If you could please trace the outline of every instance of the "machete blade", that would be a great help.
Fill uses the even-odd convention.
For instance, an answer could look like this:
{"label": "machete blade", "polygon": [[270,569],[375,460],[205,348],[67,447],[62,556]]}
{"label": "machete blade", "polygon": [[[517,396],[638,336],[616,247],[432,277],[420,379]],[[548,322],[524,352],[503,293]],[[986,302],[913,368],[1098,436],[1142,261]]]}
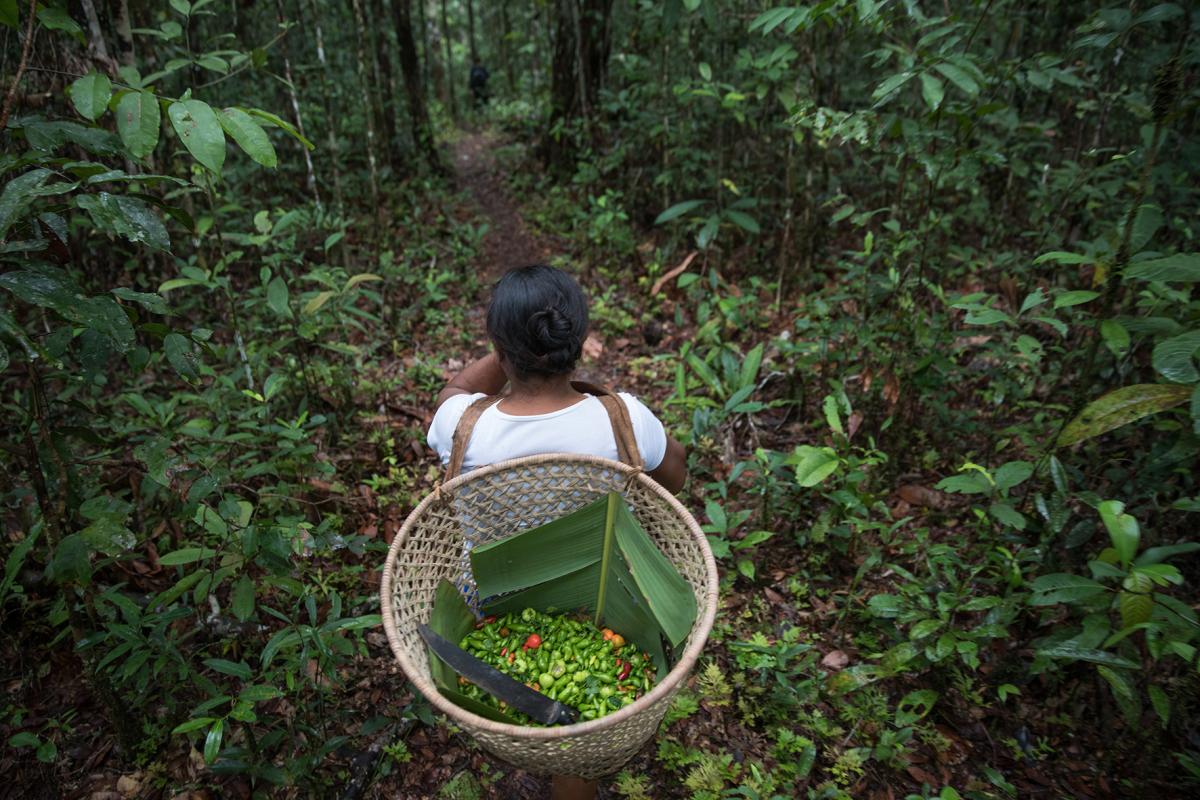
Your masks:
{"label": "machete blade", "polygon": [[419,634],[434,653],[465,678],[517,710],[544,724],[570,724],[575,722],[580,714],[576,709],[554,700],[501,672],[442,637],[426,625],[422,624],[417,626]]}

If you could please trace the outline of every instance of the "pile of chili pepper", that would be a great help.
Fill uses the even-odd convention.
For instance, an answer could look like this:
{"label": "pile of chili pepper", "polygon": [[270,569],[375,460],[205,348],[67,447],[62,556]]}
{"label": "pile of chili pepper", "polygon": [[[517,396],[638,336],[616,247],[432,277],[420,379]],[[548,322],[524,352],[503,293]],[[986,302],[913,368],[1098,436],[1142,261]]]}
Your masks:
{"label": "pile of chili pepper", "polygon": [[[484,617],[458,646],[530,687],[579,710],[582,720],[598,719],[629,704],[652,687],[655,670],[649,656],[610,629],[598,629],[589,621],[526,609],[522,612]],[[509,714],[522,723],[532,723],[527,717],[460,676],[459,689],[466,695]]]}

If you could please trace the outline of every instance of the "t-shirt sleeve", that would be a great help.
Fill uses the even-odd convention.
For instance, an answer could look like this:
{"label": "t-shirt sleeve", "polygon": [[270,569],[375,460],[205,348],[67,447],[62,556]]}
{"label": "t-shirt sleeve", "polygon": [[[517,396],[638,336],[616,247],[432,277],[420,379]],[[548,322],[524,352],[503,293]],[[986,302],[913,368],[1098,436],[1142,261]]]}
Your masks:
{"label": "t-shirt sleeve", "polygon": [[645,464],[645,471],[652,471],[660,466],[665,456],[667,447],[667,435],[663,425],[654,413],[638,399],[628,393],[620,392],[618,394],[626,404],[629,410],[636,440]]}
{"label": "t-shirt sleeve", "polygon": [[427,434],[427,440],[430,447],[435,450],[444,465],[449,462],[454,433],[460,419],[468,406],[480,398],[487,396],[483,393],[455,395],[447,399],[436,411]]}

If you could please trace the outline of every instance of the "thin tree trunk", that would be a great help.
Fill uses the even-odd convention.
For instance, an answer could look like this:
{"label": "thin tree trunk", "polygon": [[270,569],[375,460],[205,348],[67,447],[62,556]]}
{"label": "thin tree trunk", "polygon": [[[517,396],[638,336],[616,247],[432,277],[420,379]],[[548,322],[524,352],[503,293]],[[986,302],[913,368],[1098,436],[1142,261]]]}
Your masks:
{"label": "thin tree trunk", "polygon": [[107,69],[112,67],[114,63],[108,52],[104,36],[93,0],[81,0],[81,4],[88,27],[88,51],[94,59],[101,62]]}
{"label": "thin tree trunk", "polygon": [[132,32],[131,20],[129,11],[128,0],[117,0],[114,15],[114,25],[117,38],[118,60],[122,66],[132,66],[135,62],[136,54]]}
{"label": "thin tree trunk", "polygon": [[407,97],[412,139],[416,148],[435,172],[441,173],[443,168],[436,150],[420,81],[420,68],[417,58],[417,51],[412,32],[410,0],[391,0],[401,69]]}
{"label": "thin tree trunk", "polygon": [[367,130],[367,151],[369,170],[369,183],[372,207],[378,210],[379,204],[378,181],[376,151],[376,134],[372,111],[370,92],[367,84],[366,47],[366,35],[361,0],[352,0],[356,28],[358,77],[363,99],[363,112],[365,117]]}
{"label": "thin tree trunk", "polygon": [[471,60],[473,64],[478,63],[479,58],[476,41],[475,22],[473,4],[472,0],[466,0],[468,19],[469,47]]}
{"label": "thin tree trunk", "polygon": [[446,0],[440,0],[441,29],[444,48],[445,59],[444,70],[450,108],[451,117],[457,120],[457,110],[455,84],[452,62],[452,56],[449,26],[448,27]]}
{"label": "thin tree trunk", "polygon": [[[297,129],[302,136],[306,137],[301,109],[294,83],[286,41],[281,48],[285,71],[284,75]],[[317,184],[311,153],[307,147],[300,145],[305,157],[307,176],[307,185],[318,210],[322,208],[321,200]],[[285,20],[285,14],[282,0],[276,0],[277,20],[281,25]]]}
{"label": "thin tree trunk", "polygon": [[373,93],[383,147],[383,157],[394,172],[400,156],[396,151],[397,141],[395,118],[395,99],[398,93],[389,55],[391,44],[387,31],[382,22],[389,16],[383,0],[373,0],[370,7],[374,20],[368,30],[371,42],[375,89]]}
{"label": "thin tree trunk", "polygon": [[500,41],[500,56],[508,85],[510,94],[515,97],[516,93],[515,76],[512,60],[510,39],[511,33],[511,26],[508,14],[508,3],[499,3],[502,33]]}
{"label": "thin tree trunk", "polygon": [[[338,143],[334,125],[336,119],[334,102],[329,86],[329,67],[324,42],[324,37],[319,9],[315,0],[308,0],[308,12],[314,27],[318,61],[320,65],[321,87],[326,116],[327,145],[334,190],[335,206],[340,214],[344,214],[344,200],[341,183],[340,156]],[[346,248],[341,248],[342,253],[346,253]]]}

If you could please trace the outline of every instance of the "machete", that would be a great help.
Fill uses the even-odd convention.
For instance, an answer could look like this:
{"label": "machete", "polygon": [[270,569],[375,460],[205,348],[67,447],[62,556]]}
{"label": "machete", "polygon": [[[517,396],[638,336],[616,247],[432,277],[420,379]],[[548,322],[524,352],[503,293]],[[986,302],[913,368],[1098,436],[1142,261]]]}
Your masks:
{"label": "machete", "polygon": [[517,710],[544,724],[570,724],[577,721],[579,713],[576,709],[554,700],[506,675],[437,634],[424,623],[418,626],[419,634],[433,652],[463,677]]}

